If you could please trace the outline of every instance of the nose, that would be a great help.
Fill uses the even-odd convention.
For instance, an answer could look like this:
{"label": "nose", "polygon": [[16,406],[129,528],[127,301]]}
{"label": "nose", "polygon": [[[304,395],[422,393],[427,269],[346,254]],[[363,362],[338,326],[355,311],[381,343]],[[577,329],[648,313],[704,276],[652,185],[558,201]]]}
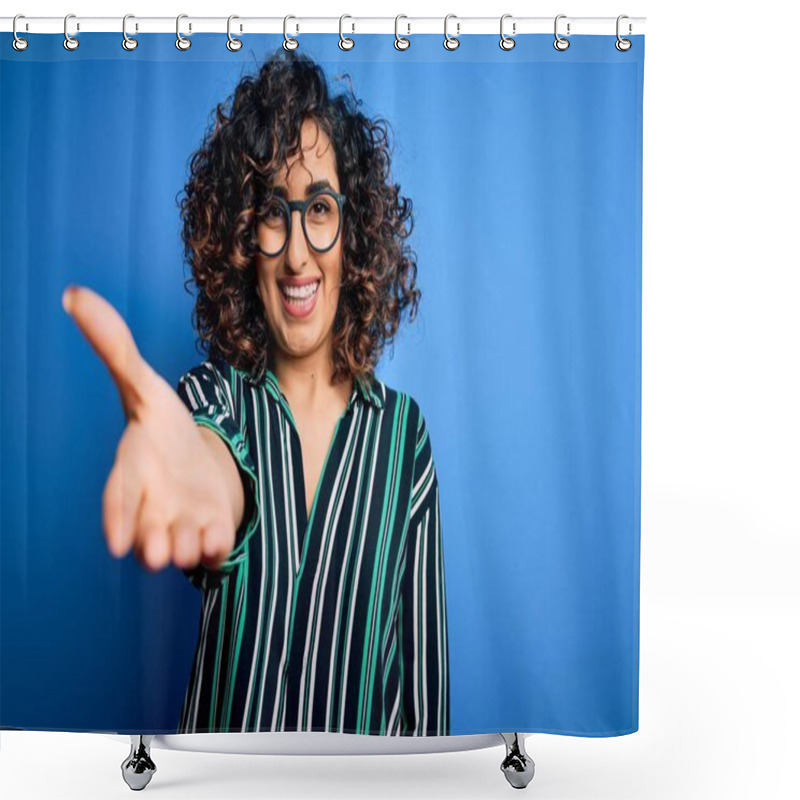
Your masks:
{"label": "nose", "polygon": [[294,209],[290,211],[291,221],[289,236],[286,253],[287,261],[287,266],[296,271],[300,269],[307,263],[310,251],[305,235],[302,224],[302,213],[300,209]]}

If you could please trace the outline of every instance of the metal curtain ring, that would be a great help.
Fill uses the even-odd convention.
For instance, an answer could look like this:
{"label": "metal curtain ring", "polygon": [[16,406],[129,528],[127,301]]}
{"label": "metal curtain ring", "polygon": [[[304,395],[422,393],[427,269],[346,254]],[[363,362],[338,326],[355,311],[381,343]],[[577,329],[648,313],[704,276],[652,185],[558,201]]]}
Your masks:
{"label": "metal curtain ring", "polygon": [[289,36],[287,32],[287,21],[290,19],[295,19],[297,18],[291,15],[287,15],[284,19],[284,27],[283,25],[284,38],[283,47],[288,51],[296,50],[299,45],[298,39]]}
{"label": "metal curtain ring", "polygon": [[227,49],[232,52],[236,52],[242,48],[243,44],[242,40],[232,36],[231,31],[231,20],[240,18],[236,15],[229,15],[227,23],[227,34],[228,40],[226,44]]}
{"label": "metal curtain ring", "polygon": [[[559,36],[558,29],[558,23],[559,19],[568,17],[564,14],[560,14],[555,17],[554,28],[555,37],[554,48],[560,51],[565,51],[571,45],[568,39]],[[570,32],[570,24],[568,21],[567,26],[567,36]]]}
{"label": "metal curtain ring", "polygon": [[[513,49],[516,43],[514,38],[504,35],[503,25],[505,19],[513,16],[510,14],[503,14],[500,20],[500,40],[499,44],[500,48],[506,51]],[[513,24],[513,29],[515,29],[515,24]]]}
{"label": "metal curtain ring", "polygon": [[352,19],[351,15],[345,14],[340,16],[339,25],[339,34],[340,38],[339,45],[340,49],[347,51],[351,50],[354,46],[355,43],[353,39],[348,37],[344,37],[342,29],[343,21],[346,18]]}
{"label": "metal curtain ring", "polygon": [[128,18],[136,18],[131,14],[127,14],[123,17],[122,28],[123,38],[121,44],[126,51],[132,51],[136,49],[138,45],[138,40],[132,37],[129,37],[126,32],[126,24]]}
{"label": "metal curtain ring", "polygon": [[[620,36],[620,21],[629,17],[626,15],[621,15],[617,17],[616,26],[616,32],[617,40],[615,45],[618,50],[622,52],[629,50],[632,46],[631,40]],[[631,26],[629,22],[629,34],[631,31]]]}
{"label": "metal curtain ring", "polygon": [[79,42],[77,38],[69,36],[68,31],[68,18],[77,16],[74,14],[66,14],[64,22],[64,34],[65,38],[63,44],[64,48],[71,51],[77,49],[79,45]]}
{"label": "metal curtain ring", "polygon": [[[403,18],[407,19],[407,15],[401,14],[396,16],[395,21],[395,39],[394,46],[399,51],[404,51],[410,47],[410,39],[399,36],[398,27],[399,19]],[[407,22],[408,31],[410,34],[410,24]]]}
{"label": "metal curtain ring", "polygon": [[176,48],[182,51],[188,50],[191,46],[191,39],[182,36],[180,32],[180,20],[183,18],[188,18],[188,14],[179,14],[176,19]]}
{"label": "metal curtain ring", "polygon": [[[457,14],[449,14],[445,16],[444,25],[444,30],[445,38],[443,44],[446,49],[452,51],[456,50],[459,46],[461,41],[456,37],[451,37],[448,33],[447,27],[449,19],[457,17]],[[457,33],[460,27],[460,23],[457,23]]]}
{"label": "metal curtain ring", "polygon": [[14,15],[12,26],[13,39],[12,44],[15,50],[22,51],[26,49],[28,45],[28,41],[25,39],[17,35],[16,28],[17,19],[21,18],[25,18],[25,16],[21,14]]}

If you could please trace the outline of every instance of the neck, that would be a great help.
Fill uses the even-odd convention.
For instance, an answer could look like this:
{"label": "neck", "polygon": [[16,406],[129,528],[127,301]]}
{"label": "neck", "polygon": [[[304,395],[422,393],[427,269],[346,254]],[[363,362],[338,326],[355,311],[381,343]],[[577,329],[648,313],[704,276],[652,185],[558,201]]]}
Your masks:
{"label": "neck", "polygon": [[337,385],[332,384],[333,368],[331,347],[319,349],[302,357],[296,357],[289,355],[277,348],[273,350],[274,356],[272,369],[292,408],[311,410],[326,408],[331,405],[332,399],[338,398],[341,403],[346,404],[352,391],[353,381],[349,379]]}

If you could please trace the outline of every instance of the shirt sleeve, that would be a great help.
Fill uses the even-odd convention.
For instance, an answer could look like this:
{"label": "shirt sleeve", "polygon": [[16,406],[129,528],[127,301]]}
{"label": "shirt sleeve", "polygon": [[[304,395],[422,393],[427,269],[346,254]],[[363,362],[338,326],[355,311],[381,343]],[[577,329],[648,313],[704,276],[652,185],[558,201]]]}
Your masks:
{"label": "shirt sleeve", "polygon": [[201,563],[191,569],[181,568],[195,587],[203,589],[231,573],[247,556],[247,542],[259,525],[261,511],[258,496],[258,481],[243,423],[234,416],[234,405],[230,379],[226,379],[224,373],[208,360],[191,369],[180,378],[176,391],[191,413],[196,424],[209,428],[217,434],[227,446],[237,465],[243,485],[245,505],[241,523],[235,535],[234,547],[228,557],[213,569]]}
{"label": "shirt sleeve", "polygon": [[402,650],[401,670],[402,692],[402,707],[406,735],[449,735],[450,726],[449,677],[449,656],[444,568],[438,485],[430,438],[425,419],[420,411],[417,433],[405,567],[401,581],[401,595],[398,612]]}

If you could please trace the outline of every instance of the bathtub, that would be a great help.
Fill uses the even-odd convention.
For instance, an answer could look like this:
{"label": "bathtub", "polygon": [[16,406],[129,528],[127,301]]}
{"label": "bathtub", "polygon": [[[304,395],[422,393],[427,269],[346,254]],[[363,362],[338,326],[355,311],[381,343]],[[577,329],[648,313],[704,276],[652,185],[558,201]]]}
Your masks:
{"label": "bathtub", "polygon": [[131,789],[140,790],[148,785],[157,769],[150,751],[157,749],[234,754],[270,755],[390,755],[450,752],[483,749],[505,743],[506,754],[499,767],[512,787],[525,788],[534,776],[535,764],[525,750],[525,740],[531,733],[509,733],[418,737],[404,736],[380,736],[319,732],[273,732],[257,733],[242,733],[170,734],[136,735],[102,734],[108,738],[130,743],[130,752],[121,765],[123,779]]}

